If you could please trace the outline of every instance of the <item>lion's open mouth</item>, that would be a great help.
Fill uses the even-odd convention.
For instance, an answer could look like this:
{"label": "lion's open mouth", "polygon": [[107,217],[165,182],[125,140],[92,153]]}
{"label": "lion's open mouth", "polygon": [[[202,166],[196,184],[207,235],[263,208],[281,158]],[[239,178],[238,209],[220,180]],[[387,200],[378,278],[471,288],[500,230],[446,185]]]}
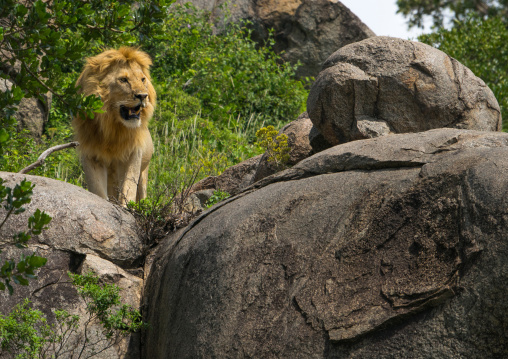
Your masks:
{"label": "lion's open mouth", "polygon": [[127,121],[132,120],[139,120],[140,118],[140,114],[142,106],[141,104],[137,105],[139,106],[133,107],[120,106],[120,114],[123,119]]}

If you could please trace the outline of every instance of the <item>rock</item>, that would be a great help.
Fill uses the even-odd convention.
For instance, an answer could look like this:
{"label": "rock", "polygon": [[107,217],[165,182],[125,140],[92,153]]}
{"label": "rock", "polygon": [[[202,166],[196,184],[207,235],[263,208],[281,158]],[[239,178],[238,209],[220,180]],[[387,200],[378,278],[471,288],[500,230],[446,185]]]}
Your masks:
{"label": "rock", "polygon": [[214,190],[212,189],[205,189],[207,190],[202,190],[190,193],[184,202],[183,206],[183,210],[188,213],[195,215],[205,210],[206,210],[206,203],[208,199],[212,197]]}
{"label": "rock", "polygon": [[446,127],[487,131],[501,131],[501,116],[499,106],[491,90],[466,67],[444,53],[425,44],[387,37],[374,37],[341,48],[328,58],[311,89],[307,103],[308,114],[315,125],[329,142],[334,145],[354,140],[370,138],[396,133],[403,133],[424,131],[435,128]]}
{"label": "rock", "polygon": [[120,290],[120,294],[123,299],[123,303],[130,305],[135,308],[139,308],[141,298],[141,294],[143,286],[143,279],[130,274],[121,268],[106,260],[93,255],[86,255],[86,256],[78,269],[78,273],[83,274],[93,271],[100,279],[102,281],[106,283],[115,284]]}
{"label": "rock", "polygon": [[54,249],[73,252],[79,254],[92,254],[108,260],[118,265],[129,268],[139,265],[142,257],[143,247],[134,217],[124,209],[105,200],[81,188],[59,181],[42,177],[0,172],[0,178],[6,180],[7,185],[12,187],[24,178],[35,184],[34,193],[31,203],[26,206],[27,210],[23,214],[15,216],[7,222],[0,236],[0,242],[10,237],[21,228],[25,228],[29,216],[38,208],[49,214],[53,219],[48,229],[35,239],[38,243],[46,245]]}
{"label": "rock", "polygon": [[[40,269],[37,279],[30,280],[28,287],[14,285],[14,295],[10,296],[6,291],[0,291],[0,313],[5,315],[12,311],[15,305],[22,302],[25,297],[31,301],[31,306],[43,312],[48,319],[50,323],[54,323],[54,310],[67,310],[70,314],[80,316],[80,322],[75,335],[71,333],[64,349],[69,350],[77,357],[82,347],[72,350],[73,346],[77,344],[78,335],[83,335],[86,321],[88,317],[86,310],[87,303],[80,297],[76,290],[71,284],[67,272],[71,271],[80,274],[93,270],[98,275],[102,283],[116,284],[119,288],[123,303],[132,305],[134,308],[138,308],[142,286],[142,280],[127,273],[120,268],[105,260],[89,255],[85,256],[65,251],[56,250],[44,245],[35,244],[22,251],[26,254],[36,253],[48,259],[47,264]],[[121,338],[116,344],[107,348],[93,358],[102,359],[134,357],[133,354],[139,358],[139,333]],[[105,339],[96,336],[101,330],[101,326],[97,322],[93,322],[87,326],[88,337],[92,343],[99,339]],[[7,247],[6,251],[2,253],[2,258],[12,258],[16,260],[19,255],[19,250],[14,251],[14,247]],[[102,342],[95,346],[96,351],[106,348]],[[85,356],[91,354],[91,345],[84,352]],[[0,354],[5,354],[0,348]]]}
{"label": "rock", "polygon": [[[364,23],[345,6],[337,0],[236,0],[227,2],[233,21],[248,20],[252,22],[252,38],[260,43],[264,43],[268,37],[268,30],[273,28],[275,41],[274,51],[281,53],[282,58],[294,64],[300,61],[301,65],[297,71],[298,77],[317,76],[324,61],[337,49],[345,45],[359,41],[375,35]],[[211,12],[213,21],[220,24],[225,17],[221,6],[225,4],[226,0],[209,1],[197,0],[190,0],[196,7]],[[186,0],[178,0],[179,3],[189,2]]]}
{"label": "rock", "polygon": [[143,358],[367,358],[502,358],[508,356],[508,342],[505,325],[508,321],[508,302],[504,299],[508,290],[508,215],[508,133],[482,132],[454,129],[438,129],[414,134],[399,134],[352,142],[328,149],[302,161],[292,168],[264,179],[201,215],[177,237],[167,241],[155,260],[145,288],[144,305],[151,328],[144,336]]}
{"label": "rock", "polygon": [[44,96],[45,102],[35,98],[26,98],[22,99],[18,107],[18,110],[14,116],[18,122],[17,130],[26,129],[34,139],[41,139],[44,129],[44,127],[48,120],[49,116],[49,111],[51,103],[51,94]]}
{"label": "rock", "polygon": [[[22,99],[14,116],[18,122],[17,129],[19,131],[25,129],[29,131],[31,137],[37,140],[41,139],[43,133],[44,127],[48,120],[49,116],[49,110],[51,106],[52,96],[51,92],[43,95],[43,100],[35,98],[24,98]],[[12,82],[6,79],[0,79],[0,92],[4,92],[12,87]]]}
{"label": "rock", "polygon": [[252,158],[246,160],[225,170],[221,175],[208,177],[195,184],[192,188],[192,192],[196,192],[209,189],[216,190],[220,190],[228,193],[234,195],[238,193],[251,184],[262,156],[261,154]]}

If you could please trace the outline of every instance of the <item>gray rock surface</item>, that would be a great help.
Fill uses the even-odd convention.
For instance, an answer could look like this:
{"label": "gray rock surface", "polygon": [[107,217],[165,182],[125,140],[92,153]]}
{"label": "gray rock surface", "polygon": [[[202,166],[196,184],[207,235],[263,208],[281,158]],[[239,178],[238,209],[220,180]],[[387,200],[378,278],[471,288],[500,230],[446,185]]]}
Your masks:
{"label": "gray rock surface", "polygon": [[232,21],[247,20],[252,22],[253,33],[252,38],[262,43],[268,38],[268,29],[273,29],[276,43],[274,47],[275,51],[281,53],[284,60],[295,64],[299,61],[301,65],[297,72],[297,76],[317,76],[324,61],[335,51],[342,46],[362,40],[375,35],[361,20],[338,0],[236,0],[232,1],[220,0],[209,1],[197,0],[176,0],[180,3],[191,2],[197,7],[211,12],[213,22],[222,23],[224,19],[224,14],[220,6],[227,2],[232,16]]}
{"label": "gray rock surface", "polygon": [[[31,301],[33,307],[43,312],[50,323],[54,323],[54,310],[66,310],[71,314],[80,316],[79,329],[66,340],[65,348],[68,352],[58,357],[65,358],[77,357],[80,353],[85,324],[88,318],[86,311],[87,305],[70,283],[68,272],[83,274],[92,271],[97,274],[101,282],[118,285],[124,303],[139,309],[143,279],[129,273],[113,263],[121,264],[128,269],[141,264],[142,244],[137,234],[137,228],[133,217],[122,208],[78,187],[62,182],[42,177],[0,172],[0,177],[6,181],[6,185],[12,188],[24,178],[36,185],[33,191],[32,202],[25,206],[26,211],[20,215],[11,216],[2,228],[0,235],[0,266],[8,258],[17,262],[21,253],[26,255],[34,253],[47,259],[47,263],[37,272],[38,278],[30,280],[28,286],[14,285],[14,295],[10,296],[7,291],[0,291],[0,314],[6,314],[12,311],[15,305],[27,298]],[[99,359],[122,358],[139,358],[139,334],[121,338],[111,347],[104,341],[105,337],[98,335],[102,329],[98,322],[92,321],[87,330],[90,345],[98,341],[95,351],[106,349],[94,357]],[[28,243],[28,248],[20,250],[11,245],[1,246],[11,240],[13,234],[27,230],[28,217],[37,209],[43,210],[51,216],[52,220],[47,229],[41,235],[33,237]],[[92,346],[88,345],[82,356],[92,355]],[[0,357],[10,358],[7,353],[0,351]],[[0,218],[4,218],[5,210],[0,208]],[[138,271],[141,278],[143,271]]]}
{"label": "gray rock surface", "polygon": [[177,237],[168,241],[155,259],[145,290],[146,319],[152,324],[143,339],[143,358],[503,358],[508,356],[507,322],[508,303],[505,299],[508,288],[508,213],[508,133],[440,129],[414,134],[402,134],[352,142],[331,148],[302,161],[291,169],[264,179],[242,193],[216,206],[199,217]]}
{"label": "gray rock surface", "polygon": [[[49,110],[51,106],[52,98],[52,93],[48,93],[42,96],[43,100],[35,98],[23,98],[18,106],[18,109],[14,116],[18,122],[17,129],[19,131],[26,129],[34,139],[40,139],[43,133],[44,127],[48,120],[49,116]],[[12,82],[6,79],[0,79],[0,92],[4,92],[12,87]]]}
{"label": "gray rock surface", "polygon": [[211,176],[204,179],[195,184],[192,188],[192,192],[196,192],[211,189],[224,191],[232,195],[239,193],[253,182],[253,178],[259,165],[262,155],[258,155],[226,169],[223,173],[217,176]]}
{"label": "gray rock surface", "polygon": [[393,133],[419,132],[435,128],[447,127],[487,131],[501,131],[501,116],[499,106],[491,90],[466,67],[444,53],[425,44],[387,37],[373,37],[341,48],[328,58],[311,89],[307,103],[308,114],[314,124],[331,144],[344,143],[353,140],[371,138]]}
{"label": "gray rock surface", "polygon": [[[84,324],[88,317],[86,310],[87,303],[80,297],[76,290],[70,283],[70,279],[67,274],[68,270],[82,275],[91,270],[98,275],[102,283],[116,284],[120,289],[120,295],[125,303],[138,309],[142,285],[142,280],[125,272],[120,268],[109,262],[98,257],[78,255],[70,252],[53,249],[45,245],[35,244],[24,250],[25,255],[35,252],[39,255],[47,258],[47,264],[38,271],[38,279],[30,280],[29,287],[14,285],[14,295],[10,296],[7,291],[0,291],[0,314],[6,314],[12,311],[15,305],[22,302],[25,297],[31,301],[31,306],[43,312],[48,319],[50,323],[54,323],[54,310],[67,310],[70,314],[81,316],[80,325],[76,333],[70,335],[65,348],[69,352],[58,357],[65,358],[77,357],[81,349],[79,343],[84,331]],[[132,354],[139,356],[139,333],[119,339],[115,345],[106,348],[107,344],[103,341],[94,346],[96,351],[106,349],[94,357],[98,359],[125,358],[133,358]],[[94,320],[88,327],[87,331],[90,344],[104,338],[97,337],[96,333],[101,331],[101,326]],[[2,252],[2,258],[9,258],[18,259],[19,251],[11,247],[7,247],[6,251]],[[85,348],[83,355],[87,356],[91,354],[91,344]],[[4,351],[0,350],[0,358],[12,358]]]}
{"label": "gray rock surface", "polygon": [[46,245],[54,249],[73,252],[79,254],[90,254],[95,255],[127,268],[137,266],[141,260],[142,252],[142,243],[137,231],[137,227],[134,217],[124,209],[119,206],[112,204],[85,190],[67,183],[43,177],[0,172],[0,178],[6,180],[7,185],[13,186],[24,178],[36,185],[31,203],[26,207],[27,211],[21,215],[15,216],[7,222],[0,236],[0,242],[4,239],[9,238],[21,228],[25,228],[29,216],[38,208],[49,214],[53,219],[50,227],[35,239],[38,243]]}

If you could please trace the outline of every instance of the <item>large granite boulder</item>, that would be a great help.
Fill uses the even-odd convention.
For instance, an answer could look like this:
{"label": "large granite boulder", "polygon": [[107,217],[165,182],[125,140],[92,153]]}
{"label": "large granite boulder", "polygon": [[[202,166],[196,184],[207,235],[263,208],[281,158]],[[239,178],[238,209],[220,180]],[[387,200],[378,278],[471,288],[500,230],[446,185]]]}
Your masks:
{"label": "large granite boulder", "polygon": [[[89,340],[81,356],[89,357],[94,351],[98,353],[95,357],[99,359],[114,358],[139,357],[139,335],[115,337],[108,341],[102,334],[102,327],[96,319],[89,318],[86,309],[88,305],[70,283],[68,272],[83,274],[94,271],[102,283],[116,284],[119,288],[123,302],[139,309],[143,279],[142,270],[135,268],[142,265],[143,246],[134,217],[124,209],[80,188],[63,182],[41,177],[0,172],[0,178],[6,181],[5,185],[12,188],[24,178],[36,185],[33,191],[32,202],[25,206],[26,211],[21,214],[11,216],[2,227],[0,234],[0,266],[8,259],[18,262],[20,254],[29,255],[34,253],[47,259],[47,263],[39,270],[37,279],[31,279],[28,286],[14,285],[14,295],[10,296],[7,291],[0,291],[0,314],[7,314],[13,310],[15,305],[27,298],[32,302],[33,307],[43,312],[48,319],[50,324],[54,324],[54,310],[66,310],[71,314],[80,316],[79,326],[76,331],[69,331],[65,346],[59,357],[66,358],[78,356],[84,342],[85,326]],[[52,218],[49,228],[28,242],[28,248],[20,250],[11,245],[4,245],[12,240],[12,234],[28,230],[28,217],[34,213],[37,208],[49,214]],[[0,350],[0,357],[14,357],[4,351]],[[3,221],[6,214],[5,209],[0,208],[0,217]]]}
{"label": "large granite boulder", "polygon": [[220,23],[224,20],[223,6],[227,1],[232,21],[250,20],[253,31],[252,36],[254,40],[264,43],[267,38],[269,29],[274,29],[275,43],[274,50],[282,55],[283,59],[294,64],[301,63],[296,75],[301,77],[308,76],[317,76],[324,61],[335,51],[342,46],[362,40],[375,35],[361,20],[338,0],[236,0],[232,1],[220,0],[213,1],[203,0],[177,0],[177,3],[192,2],[197,8],[211,11],[213,22]]}
{"label": "large granite boulder", "polygon": [[71,251],[78,254],[90,254],[100,257],[127,268],[138,266],[142,260],[143,245],[135,219],[129,212],[119,206],[112,204],[81,188],[64,182],[42,177],[4,172],[0,172],[0,177],[6,181],[6,185],[12,187],[24,178],[36,185],[31,203],[26,206],[27,210],[23,214],[14,216],[5,224],[0,235],[0,241],[5,238],[9,238],[21,228],[25,228],[29,216],[38,208],[49,214],[53,219],[50,227],[37,238],[37,242],[58,250]]}
{"label": "large granite boulder", "polygon": [[470,70],[451,57],[440,51],[422,43],[387,37],[374,37],[341,48],[328,58],[311,89],[307,103],[308,114],[314,124],[331,144],[337,144],[359,139],[365,139],[395,133],[419,132],[435,128],[447,127],[487,131],[499,131],[501,127],[501,117],[499,105],[492,92],[481,79],[476,77]]}
{"label": "large granite boulder", "polygon": [[400,134],[353,142],[331,148],[302,161],[292,168],[259,181],[243,192],[213,207],[198,218],[178,236],[172,238],[159,250],[145,288],[144,305],[150,328],[143,337],[142,358],[503,358],[508,356],[508,303],[505,299],[508,289],[508,175],[508,133],[439,129],[415,134]]}

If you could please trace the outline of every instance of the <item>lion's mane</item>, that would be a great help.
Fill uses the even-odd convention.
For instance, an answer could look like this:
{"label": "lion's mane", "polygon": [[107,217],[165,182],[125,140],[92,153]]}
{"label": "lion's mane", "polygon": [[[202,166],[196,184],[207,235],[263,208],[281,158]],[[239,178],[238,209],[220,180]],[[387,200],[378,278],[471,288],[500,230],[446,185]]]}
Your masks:
{"label": "lion's mane", "polygon": [[[93,118],[81,118],[77,116],[73,121],[76,137],[80,144],[80,152],[84,155],[102,162],[107,165],[114,159],[125,161],[135,148],[143,148],[147,140],[146,136],[148,123],[153,114],[156,100],[156,93],[152,85],[149,71],[152,61],[147,54],[135,48],[123,47],[117,50],[113,49],[104,52],[97,56],[88,58],[83,71],[78,80],[76,85],[80,87],[80,92],[87,96],[93,94],[99,96],[104,104],[103,109],[104,113],[96,113]],[[108,75],[113,74],[123,66],[135,61],[141,68],[146,77],[148,94],[148,105],[142,109],[140,116],[141,126],[135,129],[124,126],[115,119],[115,109],[113,105],[116,101],[121,100],[110,95],[108,88]]]}

